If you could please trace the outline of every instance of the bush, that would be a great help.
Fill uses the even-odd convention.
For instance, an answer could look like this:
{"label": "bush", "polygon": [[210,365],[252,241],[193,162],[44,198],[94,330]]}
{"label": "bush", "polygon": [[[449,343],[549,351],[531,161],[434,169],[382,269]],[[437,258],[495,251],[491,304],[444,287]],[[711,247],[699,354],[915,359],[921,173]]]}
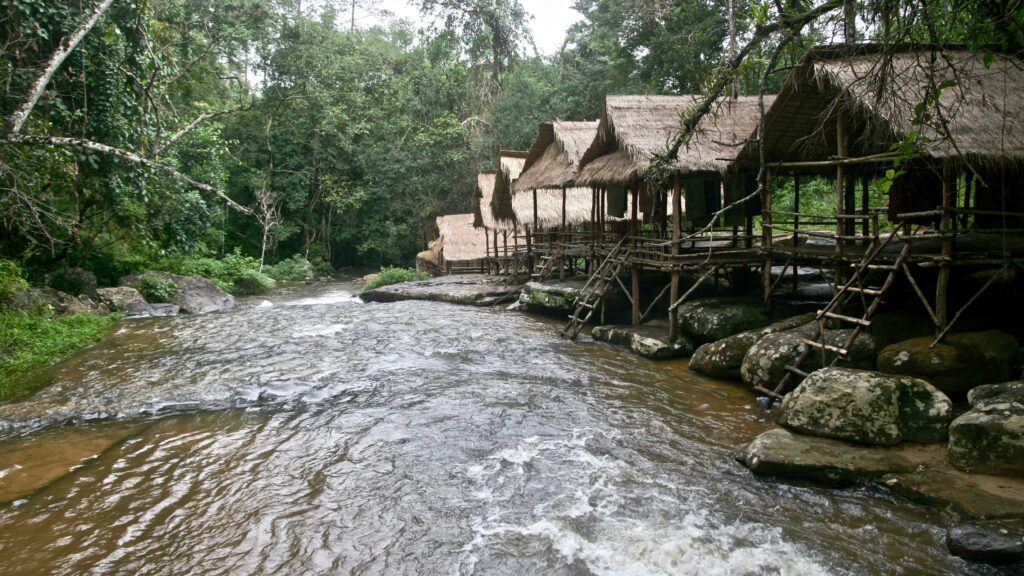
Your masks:
{"label": "bush", "polygon": [[34,371],[102,338],[120,317],[116,314],[101,316],[86,314],[52,317],[41,315],[32,315],[14,311],[0,311],[0,402],[25,397],[33,393],[47,383],[42,377],[31,377]]}
{"label": "bush", "polygon": [[179,256],[163,259],[152,267],[181,275],[202,277],[208,279],[222,289],[236,295],[249,295],[265,293],[275,287],[272,279],[259,271],[259,260],[241,254],[237,247],[234,252],[219,259],[211,257],[193,256]]}
{"label": "bush", "polygon": [[137,284],[135,287],[147,302],[156,303],[164,303],[171,302],[178,293],[179,288],[176,282],[170,279],[165,278],[151,272],[147,272],[139,276]]}
{"label": "bush", "polygon": [[274,265],[264,266],[264,273],[275,280],[282,281],[301,281],[314,276],[313,265],[300,254],[296,254],[291,257],[283,260]]}
{"label": "bush", "polygon": [[382,286],[413,281],[425,280],[431,278],[428,273],[412,269],[396,267],[382,267],[376,277],[366,282],[364,289],[368,290]]}
{"label": "bush", "polygon": [[13,299],[18,289],[27,287],[27,283],[24,279],[23,272],[20,266],[16,263],[10,260],[0,259],[0,306],[9,302]]}

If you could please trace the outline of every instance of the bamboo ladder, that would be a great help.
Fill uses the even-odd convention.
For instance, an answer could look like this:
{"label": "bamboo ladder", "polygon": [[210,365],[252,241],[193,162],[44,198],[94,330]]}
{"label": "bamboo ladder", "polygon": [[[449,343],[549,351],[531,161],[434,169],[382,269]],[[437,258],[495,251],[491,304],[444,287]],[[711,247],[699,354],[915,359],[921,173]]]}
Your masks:
{"label": "bamboo ladder", "polygon": [[[898,233],[897,228],[883,242],[868,250],[846,283],[840,287],[826,306],[816,314],[817,325],[812,337],[803,339],[804,349],[792,365],[785,365],[786,373],[773,390],[760,386],[754,388],[774,400],[781,400],[794,378],[804,379],[809,375],[801,366],[817,351],[821,353],[824,367],[826,354],[833,354],[829,367],[835,366],[840,360],[847,360],[854,342],[864,329],[871,327],[871,320],[881,303],[884,296],[892,286],[910,250],[910,243],[905,243],[893,264],[874,264],[875,260]],[[827,343],[825,325],[830,320],[854,324],[854,329],[842,347]],[[858,317],[842,314],[843,310],[856,295],[860,297],[863,309],[862,317]],[[872,272],[886,272],[885,278],[879,288],[869,288],[868,281]]]}
{"label": "bamboo ladder", "polygon": [[584,324],[591,318],[594,312],[604,300],[613,282],[621,281],[617,279],[631,252],[631,246],[627,243],[628,237],[623,237],[613,248],[584,286],[575,302],[574,310],[566,325],[560,332],[561,337],[573,340],[577,337]]}

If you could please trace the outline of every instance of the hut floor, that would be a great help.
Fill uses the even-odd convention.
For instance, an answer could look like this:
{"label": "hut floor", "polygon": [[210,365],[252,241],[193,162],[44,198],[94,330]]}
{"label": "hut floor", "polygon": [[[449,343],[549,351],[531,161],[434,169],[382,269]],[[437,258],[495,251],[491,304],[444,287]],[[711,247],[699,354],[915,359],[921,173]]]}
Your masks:
{"label": "hut floor", "polygon": [[[955,265],[991,264],[1004,259],[1024,260],[1024,232],[1014,231],[1005,234],[998,232],[968,232],[957,235],[953,247],[952,260]],[[907,261],[914,263],[936,262],[941,258],[942,240],[936,236],[910,236],[895,239],[886,246],[878,258],[878,262],[893,262],[907,243],[912,245]],[[795,248],[791,244],[781,243],[772,246],[773,257],[780,259],[794,257],[799,261],[833,261],[836,257],[834,240],[814,239]],[[848,241],[844,247],[844,260],[852,262],[860,261],[869,248],[870,244]]]}
{"label": "hut floor", "polygon": [[365,302],[391,302],[407,300],[428,300],[470,305],[487,306],[503,301],[509,301],[518,288],[506,285],[506,277],[500,276],[477,274],[456,274],[424,280],[383,286],[364,292],[360,296]]}

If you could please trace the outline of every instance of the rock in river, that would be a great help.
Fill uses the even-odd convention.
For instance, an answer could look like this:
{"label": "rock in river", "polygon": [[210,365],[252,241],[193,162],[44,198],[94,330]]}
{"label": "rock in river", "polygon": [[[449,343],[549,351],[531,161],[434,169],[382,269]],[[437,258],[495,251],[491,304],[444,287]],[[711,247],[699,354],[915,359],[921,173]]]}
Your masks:
{"label": "rock in river", "polygon": [[998,519],[970,521],[952,525],[947,529],[946,544],[952,554],[968,560],[994,564],[1007,564],[1024,561],[1024,519]]}
{"label": "rock in river", "polygon": [[[773,389],[786,373],[785,366],[793,364],[807,346],[802,340],[813,336],[815,328],[812,323],[792,330],[773,334],[758,341],[746,354],[741,365],[740,374],[743,382],[753,387],[760,386]],[[874,368],[875,350],[872,338],[869,334],[861,333],[853,343],[850,353],[850,359],[839,363],[843,367],[870,369]],[[853,330],[827,330],[826,335],[826,343],[835,346],[844,346]],[[822,367],[820,354],[813,353],[801,367],[802,371],[809,372]]]}
{"label": "rock in river", "polygon": [[770,334],[791,330],[807,324],[815,319],[816,314],[812,312],[786,319],[763,328],[742,332],[717,341],[703,344],[693,354],[689,366],[692,371],[711,377],[726,379],[740,379],[740,372],[743,359],[748,351],[759,341]]}
{"label": "rock in river", "polygon": [[[171,303],[178,306],[181,313],[186,314],[202,314],[227,310],[233,308],[235,303],[234,298],[209,280],[204,278],[178,275],[162,272],[148,272],[163,279],[173,281],[179,288]],[[131,275],[120,279],[119,284],[123,286],[137,287],[140,275]]]}
{"label": "rock in river", "polygon": [[591,335],[594,340],[602,341],[625,346],[638,355],[652,359],[665,359],[683,357],[690,355],[694,348],[692,342],[684,335],[680,335],[670,342],[668,338],[668,323],[655,321],[639,326],[599,326],[594,328]]}
{"label": "rock in river", "polygon": [[878,356],[878,366],[881,371],[893,374],[910,375],[926,379],[933,385],[947,393],[964,393],[978,385],[1009,380],[1020,353],[1019,345],[1013,336],[997,330],[947,335],[944,341],[932,347],[933,338],[929,336],[907,340],[885,347]]}
{"label": "rock in river", "polygon": [[795,431],[806,434],[849,441],[869,445],[893,445],[905,440],[919,442],[940,442],[946,438],[947,427],[952,417],[952,403],[946,396],[923,380],[906,377],[897,377],[869,371],[837,368],[824,368],[811,373],[782,403],[779,423]]}
{"label": "rock in river", "polygon": [[676,310],[679,328],[689,334],[698,342],[713,342],[741,332],[765,326],[770,323],[770,317],[764,313],[758,301],[745,298],[716,297],[693,300],[682,305]]}
{"label": "rock in river", "polygon": [[839,441],[798,435],[783,429],[774,429],[763,433],[737,453],[737,460],[756,474],[806,480],[827,485],[839,485],[867,479],[879,478],[894,472],[910,472],[915,469],[915,465],[895,452],[873,448],[855,446]]}
{"label": "rock in river", "polygon": [[972,408],[954,420],[949,430],[949,460],[956,467],[962,470],[987,474],[1014,476],[1024,476],[1024,382],[1014,382],[978,388],[979,392],[971,395]]}

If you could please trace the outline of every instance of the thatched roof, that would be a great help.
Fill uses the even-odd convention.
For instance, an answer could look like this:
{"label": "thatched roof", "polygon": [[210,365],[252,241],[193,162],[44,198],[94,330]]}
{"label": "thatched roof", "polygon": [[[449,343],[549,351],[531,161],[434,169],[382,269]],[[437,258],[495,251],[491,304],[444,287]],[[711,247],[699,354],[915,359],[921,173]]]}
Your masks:
{"label": "thatched roof", "polygon": [[496,179],[497,171],[483,171],[477,174],[477,188],[473,203],[474,217],[474,226],[485,228],[489,230],[496,229],[497,223],[493,215],[491,205]]}
{"label": "thatched roof", "polygon": [[[666,150],[680,131],[680,115],[700,102],[701,96],[612,96],[607,97],[606,106],[594,140],[581,159],[577,185],[604,186],[611,184],[628,184],[641,178],[656,152]],[[758,96],[742,96],[736,99],[724,98],[717,101],[709,114],[705,115],[698,125],[688,144],[680,148],[673,168],[684,174],[694,172],[725,172],[730,166],[740,147],[755,131],[759,117]],[[772,104],[773,96],[765,96],[765,106]]]}
{"label": "thatched roof", "polygon": [[476,260],[486,258],[486,231],[473,226],[474,214],[461,214],[440,216],[436,219],[441,245],[443,259],[447,262],[456,262]]}
{"label": "thatched roof", "polygon": [[519,177],[523,169],[528,152],[523,151],[501,151],[499,155],[499,168],[491,201],[491,208],[499,230],[514,230],[517,226],[515,214],[512,204],[512,192],[514,183]]}
{"label": "thatched roof", "polygon": [[[537,200],[537,227],[541,229],[562,225],[562,189],[538,189],[521,192],[515,192],[513,196],[513,207],[519,223],[534,226],[533,198],[535,191]],[[590,222],[593,201],[591,188],[566,188],[566,225],[575,225]]]}
{"label": "thatched roof", "polygon": [[521,175],[514,190],[519,191],[547,188],[560,188],[570,186],[578,171],[580,161],[596,135],[599,121],[574,122],[555,121],[542,123],[539,128],[538,136],[528,155]]}
{"label": "thatched roof", "polygon": [[[1024,162],[1024,62],[1016,57],[955,49],[935,49],[919,46],[901,47],[892,53],[877,45],[821,46],[811,50],[788,78],[778,98],[766,115],[765,154],[768,161],[824,160],[836,156],[836,113],[842,109],[848,137],[847,156],[854,157],[886,152],[913,133],[919,134],[918,151],[926,157],[941,158],[961,156],[987,162]],[[741,154],[744,163],[755,163],[759,156],[758,146],[748,145]],[[944,85],[937,105],[923,105],[932,86]],[[918,122],[922,110],[932,116],[931,122]],[[940,127],[944,121],[948,127],[948,133]]]}

